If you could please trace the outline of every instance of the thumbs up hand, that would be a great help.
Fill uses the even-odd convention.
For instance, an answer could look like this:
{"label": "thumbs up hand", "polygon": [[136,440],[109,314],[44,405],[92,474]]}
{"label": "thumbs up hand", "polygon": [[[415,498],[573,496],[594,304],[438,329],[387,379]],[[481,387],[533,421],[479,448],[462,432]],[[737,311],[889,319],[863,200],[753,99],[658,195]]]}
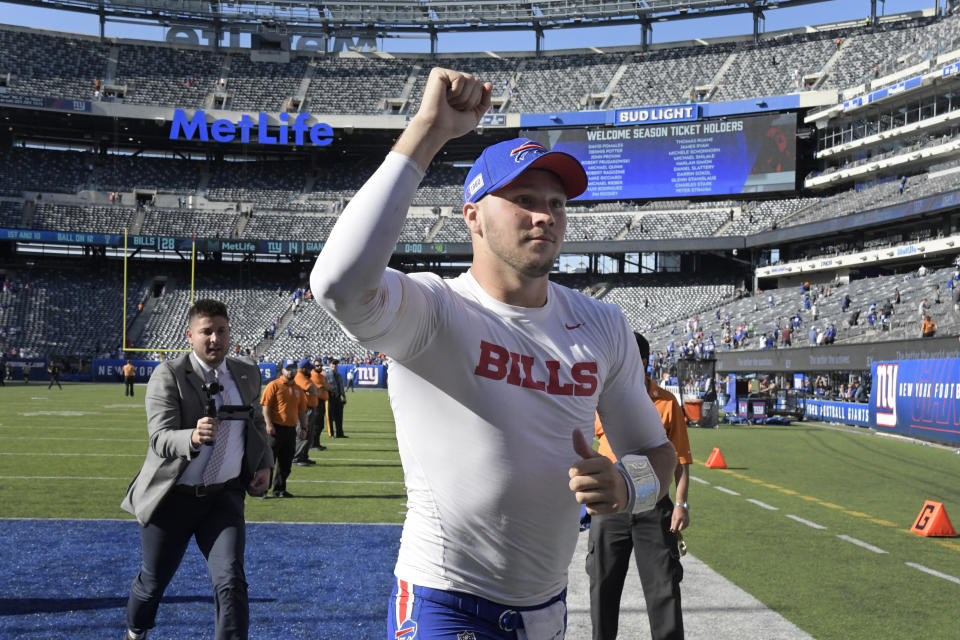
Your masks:
{"label": "thumbs up hand", "polygon": [[569,487],[575,494],[577,502],[586,506],[587,513],[594,515],[614,513],[625,509],[629,499],[629,493],[623,476],[609,459],[593,450],[580,430],[576,428],[572,434],[572,444],[574,452],[580,457],[569,469]]}

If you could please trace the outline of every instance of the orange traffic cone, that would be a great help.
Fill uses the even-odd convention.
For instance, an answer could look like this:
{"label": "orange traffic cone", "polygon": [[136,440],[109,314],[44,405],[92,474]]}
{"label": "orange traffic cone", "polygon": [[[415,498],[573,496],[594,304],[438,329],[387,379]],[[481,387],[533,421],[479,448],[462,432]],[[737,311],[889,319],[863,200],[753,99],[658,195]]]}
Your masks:
{"label": "orange traffic cone", "polygon": [[715,447],[709,457],[705,465],[708,468],[725,469],[727,466],[719,448]]}
{"label": "orange traffic cone", "polygon": [[952,525],[942,503],[928,500],[924,504],[918,517],[909,531],[923,536],[940,537],[956,537],[957,534]]}

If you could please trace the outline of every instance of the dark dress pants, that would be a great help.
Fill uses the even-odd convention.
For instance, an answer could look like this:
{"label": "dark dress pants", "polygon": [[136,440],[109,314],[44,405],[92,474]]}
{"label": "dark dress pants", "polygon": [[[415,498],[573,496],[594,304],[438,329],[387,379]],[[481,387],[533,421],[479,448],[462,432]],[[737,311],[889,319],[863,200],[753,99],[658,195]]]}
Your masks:
{"label": "dark dress pants", "polygon": [[317,447],[321,445],[320,438],[324,429],[326,412],[326,401],[320,400],[313,414],[312,423],[313,421],[312,430],[313,437],[310,447]]}
{"label": "dark dress pants", "polygon": [[343,437],[343,404],[339,396],[331,396],[328,402],[329,412],[329,418],[330,424],[329,428],[335,437]]}
{"label": "dark dress pants", "polygon": [[680,585],[683,574],[676,537],[669,529],[674,505],[669,497],[665,497],[649,512],[637,515],[623,513],[592,517],[590,529],[586,567],[590,582],[591,616],[594,640],[612,640],[617,637],[621,597],[631,555],[635,556],[644,595],[653,640],[681,640],[684,636],[682,616]]}
{"label": "dark dress pants", "polygon": [[274,425],[275,435],[268,436],[269,443],[274,454],[275,464],[273,471],[273,489],[274,493],[286,490],[286,481],[291,472],[293,459],[296,447],[297,427],[293,426]]}
{"label": "dark dress pants", "polygon": [[135,378],[132,376],[124,378],[125,390],[125,396],[134,396],[134,386]]}
{"label": "dark dress pants", "polygon": [[314,431],[315,417],[317,407],[306,409],[306,424],[302,425],[306,430],[306,437],[301,439],[298,432],[295,448],[295,452],[293,460],[297,462],[305,462],[309,460],[309,450],[315,435]]}
{"label": "dark dress pants", "polygon": [[140,571],[133,583],[127,606],[127,627],[134,631],[143,632],[154,627],[157,610],[165,590],[177,570],[192,536],[207,562],[216,610],[215,640],[247,640],[249,621],[248,589],[244,571],[245,528],[244,511],[244,491],[238,483],[236,488],[223,490],[215,495],[201,498],[171,492],[157,510],[149,523],[141,528],[142,562]]}

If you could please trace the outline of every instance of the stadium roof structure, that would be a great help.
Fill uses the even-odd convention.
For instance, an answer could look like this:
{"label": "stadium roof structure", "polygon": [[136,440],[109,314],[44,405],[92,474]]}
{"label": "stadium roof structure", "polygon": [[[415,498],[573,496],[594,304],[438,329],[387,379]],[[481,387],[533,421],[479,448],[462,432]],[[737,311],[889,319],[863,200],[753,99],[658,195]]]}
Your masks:
{"label": "stadium roof structure", "polygon": [[752,12],[756,20],[763,19],[763,11],[828,1],[820,0],[539,0],[532,1],[478,0],[346,0],[331,2],[312,0],[260,0],[229,2],[214,0],[7,0],[13,3],[52,9],[98,14],[102,23],[109,21],[173,25],[208,26],[215,24],[221,29],[262,24],[294,28],[300,33],[321,30],[328,33],[345,30],[377,30],[385,32],[409,32],[430,33],[482,30],[533,30],[630,24],[650,25],[656,22]]}

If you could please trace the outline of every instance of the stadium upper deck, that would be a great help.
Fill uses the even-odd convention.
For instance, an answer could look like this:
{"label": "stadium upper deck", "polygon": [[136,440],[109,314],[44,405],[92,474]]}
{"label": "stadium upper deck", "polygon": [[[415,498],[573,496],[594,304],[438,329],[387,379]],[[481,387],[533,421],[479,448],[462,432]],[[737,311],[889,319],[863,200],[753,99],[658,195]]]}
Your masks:
{"label": "stadium upper deck", "polygon": [[650,46],[648,52],[637,48],[586,49],[536,53],[512,52],[430,57],[417,54],[292,52],[289,62],[252,61],[250,49],[204,47],[92,37],[9,27],[0,30],[0,84],[8,104],[12,96],[75,100],[95,103],[258,111],[302,110],[315,114],[403,114],[416,112],[419,87],[433,63],[459,68],[490,78],[495,84],[495,110],[500,113],[544,113],[628,106],[745,99],[801,92],[827,92],[808,104],[836,101],[831,91],[847,88],[959,47],[958,17],[937,18],[926,13],[887,16],[874,26],[845,23],[768,33],[757,43],[749,36]]}

